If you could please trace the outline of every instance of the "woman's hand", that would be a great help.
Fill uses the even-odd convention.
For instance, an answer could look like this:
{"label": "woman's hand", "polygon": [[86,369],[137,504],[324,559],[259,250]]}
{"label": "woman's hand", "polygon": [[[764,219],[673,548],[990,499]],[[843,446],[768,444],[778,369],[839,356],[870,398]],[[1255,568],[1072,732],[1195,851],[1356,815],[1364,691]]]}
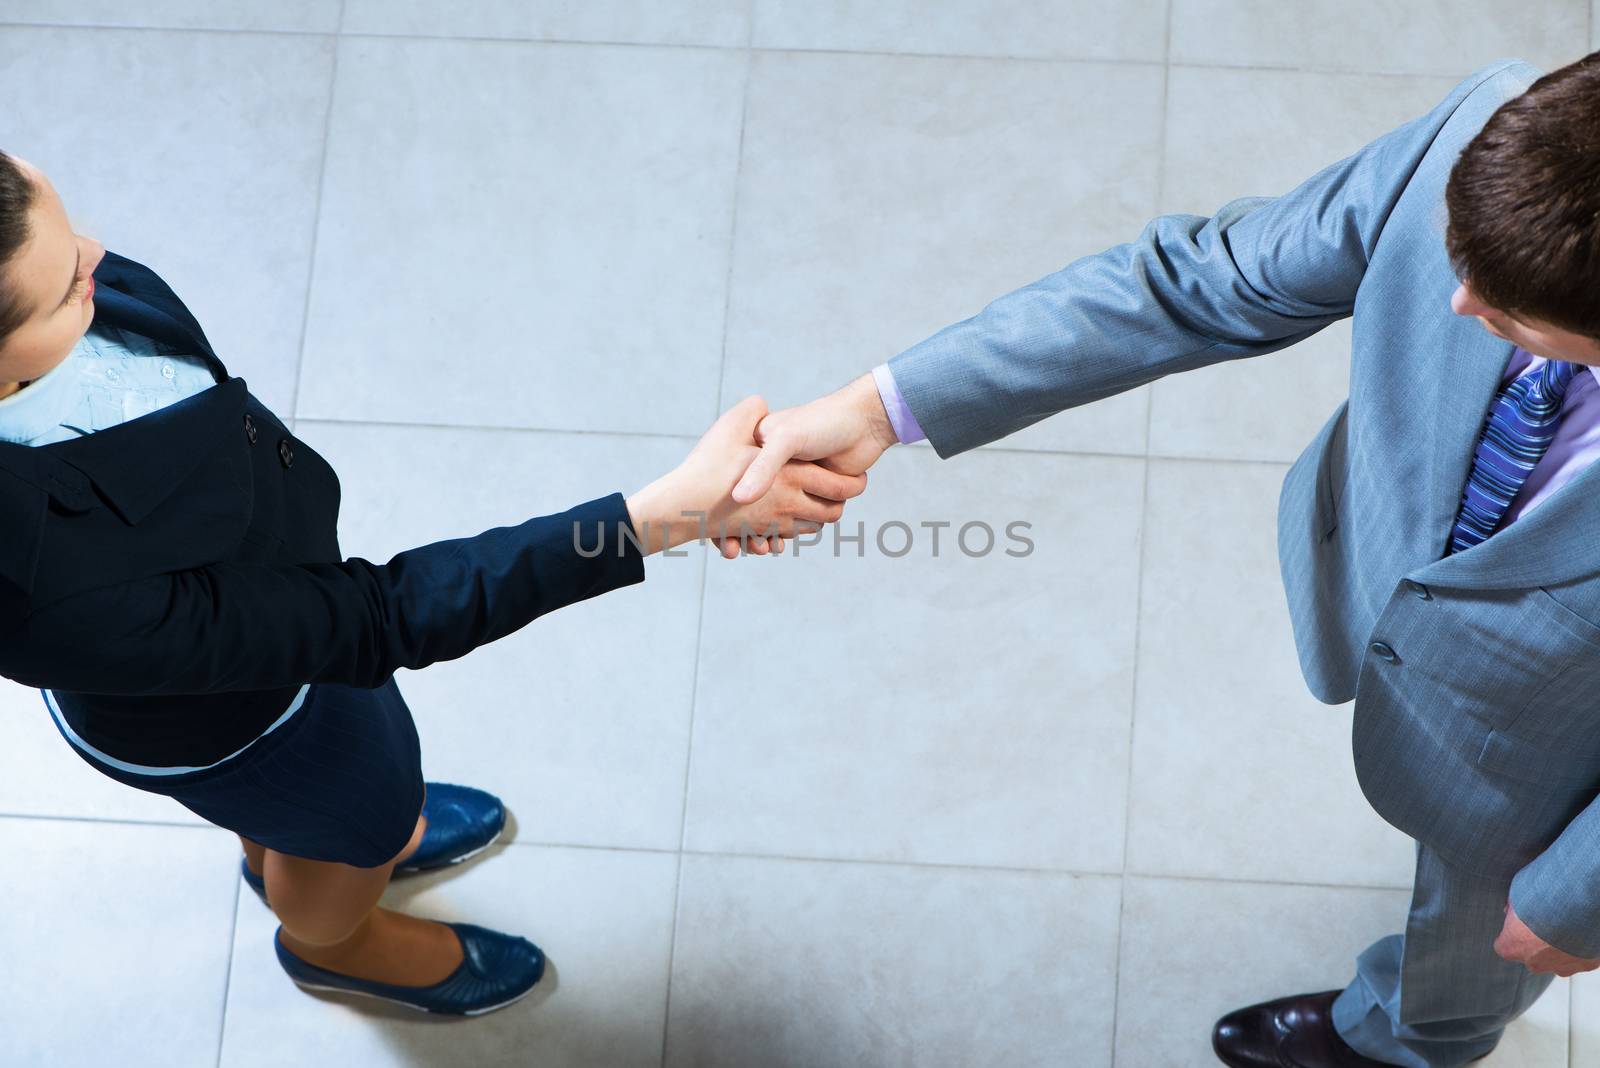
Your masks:
{"label": "woman's hand", "polygon": [[862,493],[866,485],[865,475],[845,475],[806,461],[790,460],[779,470],[769,493],[745,505],[733,501],[731,491],[760,451],[754,437],[756,426],[768,412],[762,397],[749,396],[721,415],[679,466],[628,498],[627,503],[634,530],[647,554],[694,540],[712,539],[726,558],[737,557],[742,543],[758,554],[782,550],[784,538],[839,520],[846,500]]}

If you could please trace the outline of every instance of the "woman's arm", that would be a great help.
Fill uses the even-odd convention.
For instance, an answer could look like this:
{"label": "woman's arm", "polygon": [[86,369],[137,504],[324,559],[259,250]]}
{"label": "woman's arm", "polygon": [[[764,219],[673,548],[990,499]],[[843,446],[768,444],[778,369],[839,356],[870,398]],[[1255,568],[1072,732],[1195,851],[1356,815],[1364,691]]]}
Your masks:
{"label": "woman's arm", "polygon": [[[367,688],[379,686],[399,667],[417,668],[455,658],[516,630],[549,611],[643,580],[641,553],[617,532],[629,523],[623,496],[615,493],[563,512],[403,551],[381,565],[358,557],[336,562],[297,564],[222,562],[86,591],[43,606],[29,614],[15,632],[0,638],[0,674],[26,685],[77,692],[129,695],[187,694],[262,689],[325,681]],[[592,551],[600,528],[604,530],[604,551],[585,558],[574,543],[575,530]]]}
{"label": "woman's arm", "polygon": [[770,520],[784,534],[839,518],[842,497],[858,494],[866,481],[798,462],[785,470],[779,489],[754,507],[732,507],[726,494],[756,451],[748,433],[766,407],[753,397],[720,418],[682,465],[627,500],[617,492],[553,514],[403,551],[381,565],[358,557],[336,562],[285,564],[227,561],[87,591],[38,607],[0,637],[0,674],[25,685],[76,692],[128,695],[186,694],[254,690],[325,681],[373,689],[402,667],[415,669],[463,656],[558,608],[644,580],[643,554],[700,537],[699,522],[683,515],[706,512],[714,535],[719,522],[765,527]]}

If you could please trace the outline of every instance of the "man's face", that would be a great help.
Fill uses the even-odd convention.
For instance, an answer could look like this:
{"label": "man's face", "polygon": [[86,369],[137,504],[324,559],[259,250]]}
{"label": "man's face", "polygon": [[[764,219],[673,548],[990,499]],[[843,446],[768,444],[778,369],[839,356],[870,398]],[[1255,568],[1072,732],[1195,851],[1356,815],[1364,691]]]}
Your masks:
{"label": "man's face", "polygon": [[1479,319],[1490,333],[1505,340],[1513,342],[1534,355],[1600,366],[1600,342],[1562,330],[1536,320],[1520,320],[1478,300],[1464,281],[1451,297],[1451,307],[1456,314],[1473,316]]}
{"label": "man's face", "polygon": [[16,161],[39,190],[30,215],[31,237],[6,267],[8,278],[30,316],[0,347],[0,394],[15,391],[15,383],[35,380],[63,362],[90,325],[94,314],[91,275],[106,251],[101,243],[74,233],[60,198],[44,174],[23,160]]}

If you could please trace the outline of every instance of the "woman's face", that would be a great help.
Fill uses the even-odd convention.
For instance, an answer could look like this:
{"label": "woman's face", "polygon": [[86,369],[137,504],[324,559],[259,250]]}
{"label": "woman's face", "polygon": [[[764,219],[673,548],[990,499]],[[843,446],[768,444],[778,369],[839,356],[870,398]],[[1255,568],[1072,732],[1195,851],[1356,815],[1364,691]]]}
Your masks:
{"label": "woman's face", "polygon": [[11,286],[29,313],[27,321],[0,346],[0,396],[15,392],[19,383],[39,378],[65,360],[73,347],[86,332],[94,315],[92,273],[106,252],[101,243],[74,233],[60,198],[43,173],[19,158],[18,165],[33,181],[38,192],[30,215],[31,237],[5,268]]}
{"label": "woman's face", "polygon": [[1479,300],[1463,281],[1452,296],[1451,305],[1455,314],[1475,316],[1494,335],[1518,345],[1529,353],[1543,357],[1595,365],[1600,365],[1600,342],[1562,330],[1536,320],[1519,320]]}

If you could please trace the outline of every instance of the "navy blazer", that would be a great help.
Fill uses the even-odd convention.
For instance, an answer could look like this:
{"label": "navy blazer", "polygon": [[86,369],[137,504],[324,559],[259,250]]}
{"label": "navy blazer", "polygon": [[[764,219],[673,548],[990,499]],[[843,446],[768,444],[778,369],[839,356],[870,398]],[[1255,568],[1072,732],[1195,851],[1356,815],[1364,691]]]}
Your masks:
{"label": "navy blazer", "polygon": [[[229,374],[188,309],[153,270],[109,251],[96,269],[96,318],[202,356],[219,384],[154,412],[83,437],[40,446],[0,442],[0,676],[53,692],[68,723],[91,744],[126,760],[154,764],[210,763],[246,744],[283,712],[303,684],[321,681],[375,689],[401,667],[416,669],[453,658],[514,632],[545,612],[643,580],[642,554],[630,539],[625,498],[617,492],[559,513],[403,551],[384,564],[342,556],[336,531],[341,485],[332,467]],[[204,732],[203,751],[196,751],[195,722],[227,727]]]}

